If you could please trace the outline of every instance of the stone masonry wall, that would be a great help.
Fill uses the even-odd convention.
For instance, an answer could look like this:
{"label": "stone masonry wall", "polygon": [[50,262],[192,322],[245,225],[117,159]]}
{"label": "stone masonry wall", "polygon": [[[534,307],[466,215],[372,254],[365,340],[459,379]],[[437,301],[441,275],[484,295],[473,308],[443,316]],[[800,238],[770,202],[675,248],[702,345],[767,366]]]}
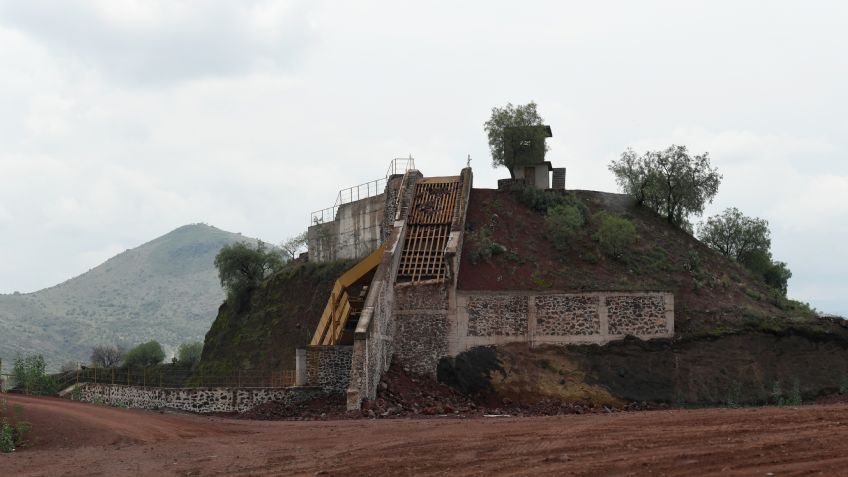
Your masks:
{"label": "stone masonry wall", "polygon": [[165,408],[200,413],[225,412],[240,412],[245,411],[265,402],[276,401],[291,404],[308,400],[327,395],[325,390],[315,387],[264,388],[164,388],[104,384],[82,383],[80,387],[79,401],[130,407],[130,408],[153,409]]}
{"label": "stone masonry wall", "polygon": [[455,312],[451,309],[449,327],[454,331],[449,334],[448,355],[455,355],[474,346],[496,345],[512,342],[528,342],[532,345],[542,344],[604,343],[631,335],[644,339],[674,336],[674,298],[670,292],[606,292],[574,293],[490,292],[458,291]]}
{"label": "stone masonry wall", "polygon": [[468,336],[505,336],[526,335],[528,322],[528,296],[497,295],[491,296],[469,296],[466,308],[468,319]]}
{"label": "stone masonry wall", "polygon": [[406,284],[395,285],[394,317],[396,324],[394,360],[400,365],[412,372],[418,374],[435,376],[436,367],[440,359],[448,354],[448,338],[449,328],[448,313],[449,301],[448,288],[449,284],[443,281],[428,283]]}
{"label": "stone masonry wall", "polygon": [[353,350],[352,346],[308,346],[306,350],[307,367],[306,374],[306,385],[322,388],[329,393],[342,393],[346,391],[349,384],[352,354]]}
{"label": "stone masonry wall", "polygon": [[[379,382],[383,373],[388,370],[395,348],[394,340],[396,323],[392,316],[394,308],[394,281],[400,261],[402,245],[406,231],[405,225],[394,227],[386,243],[386,249],[371,284],[354,336],[354,342],[350,368],[350,374],[347,392],[347,409],[358,410],[363,400],[375,398]],[[414,187],[414,181],[409,181],[408,187]]]}
{"label": "stone masonry wall", "polygon": [[394,357],[397,362],[413,373],[425,375],[433,375],[439,360],[448,354],[447,335],[449,326],[447,313],[438,313],[422,314],[412,313],[396,315],[397,331],[397,347]]}
{"label": "stone masonry wall", "polygon": [[536,333],[542,335],[560,336],[573,335],[587,335],[600,334],[599,296],[561,295],[537,295],[535,299],[535,303],[537,323]]}
{"label": "stone masonry wall", "polygon": [[661,335],[668,332],[668,325],[665,318],[665,304],[662,296],[610,296],[606,298],[609,321],[609,333],[613,335]]}

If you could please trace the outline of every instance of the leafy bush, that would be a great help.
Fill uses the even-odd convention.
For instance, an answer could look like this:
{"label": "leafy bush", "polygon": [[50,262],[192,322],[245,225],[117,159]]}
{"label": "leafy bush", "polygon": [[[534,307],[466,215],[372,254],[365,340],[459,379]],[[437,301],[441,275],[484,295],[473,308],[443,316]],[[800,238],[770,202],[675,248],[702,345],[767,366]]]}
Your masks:
{"label": "leafy bush", "polygon": [[53,376],[47,375],[45,371],[46,366],[43,356],[38,354],[22,356],[18,355],[14,361],[13,372],[13,376],[17,387],[27,394],[44,395],[56,394],[59,391],[58,384]]}
{"label": "leafy bush", "polygon": [[596,232],[593,237],[599,244],[602,250],[613,258],[620,258],[626,249],[636,241],[636,229],[633,223],[629,220],[616,214],[610,213],[602,210],[594,215],[593,220],[599,224]]}
{"label": "leafy bush", "polygon": [[788,281],[792,274],[786,263],[773,260],[770,249],[771,243],[771,234],[767,220],[745,216],[737,208],[728,208],[721,214],[709,218],[699,226],[698,237],[702,242],[726,256],[737,261],[755,274],[768,285],[778,291],[784,296],[787,294]]}
{"label": "leafy bush", "polygon": [[562,204],[553,206],[547,210],[546,227],[550,238],[558,249],[566,248],[571,240],[580,230],[583,226],[585,221],[584,217],[580,210],[577,206],[569,204]]}
{"label": "leafy bush", "polygon": [[763,280],[768,285],[781,293],[785,297],[788,290],[788,281],[792,274],[788,268],[786,263],[773,260],[770,251],[757,250],[746,257],[740,263]]}
{"label": "leafy bush", "polygon": [[21,419],[23,407],[19,405],[14,405],[14,415],[9,417],[8,413],[7,404],[5,399],[0,399],[0,452],[7,453],[15,451],[15,448],[26,446],[25,436],[31,429],[30,423]]}
{"label": "leafy bush", "polygon": [[495,242],[492,238],[491,228],[487,227],[483,227],[476,231],[468,233],[471,242],[468,253],[470,259],[473,264],[477,263],[481,260],[487,260],[493,256],[506,252],[506,248],[502,245]]}
{"label": "leafy bush", "polygon": [[588,216],[588,209],[573,193],[565,194],[557,190],[544,190],[523,184],[515,184],[510,189],[518,201],[518,202],[527,207],[538,212],[547,213],[550,208],[560,205],[573,205],[579,209],[584,218],[584,223]]}
{"label": "leafy bush", "polygon": [[152,366],[160,363],[164,360],[165,354],[161,344],[154,340],[140,344],[128,351],[125,355],[125,365],[129,367],[139,367]]}
{"label": "leafy bush", "polygon": [[191,343],[184,343],[179,346],[177,355],[179,364],[189,366],[195,366],[200,360],[203,348],[203,343],[199,342],[193,342]]}

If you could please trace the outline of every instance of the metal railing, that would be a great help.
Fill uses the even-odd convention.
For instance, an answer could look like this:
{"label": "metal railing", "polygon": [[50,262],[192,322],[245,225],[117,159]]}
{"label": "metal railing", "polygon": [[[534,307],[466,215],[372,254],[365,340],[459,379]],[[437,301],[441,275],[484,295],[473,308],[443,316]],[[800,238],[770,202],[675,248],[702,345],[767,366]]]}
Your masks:
{"label": "metal railing", "polygon": [[391,161],[387,170],[386,175],[387,180],[392,175],[404,174],[411,170],[415,170],[415,166],[414,159],[411,154],[406,158],[396,158]]}
{"label": "metal railing", "polygon": [[339,191],[334,205],[311,213],[310,222],[311,225],[317,225],[335,220],[339,207],[345,204],[375,196],[383,193],[389,178],[393,175],[404,174],[409,171],[415,169],[415,165],[413,157],[411,155],[407,158],[396,158],[391,161],[384,177],[348,188]]}
{"label": "metal railing", "polygon": [[73,385],[85,383],[122,385],[167,388],[216,387],[225,387],[240,388],[249,387],[278,388],[295,386],[295,370],[287,370],[272,372],[258,372],[238,371],[230,373],[213,373],[205,372],[201,369],[194,370],[182,368],[170,368],[164,367],[138,368],[88,368],[62,373],[59,382],[61,389],[65,389]]}

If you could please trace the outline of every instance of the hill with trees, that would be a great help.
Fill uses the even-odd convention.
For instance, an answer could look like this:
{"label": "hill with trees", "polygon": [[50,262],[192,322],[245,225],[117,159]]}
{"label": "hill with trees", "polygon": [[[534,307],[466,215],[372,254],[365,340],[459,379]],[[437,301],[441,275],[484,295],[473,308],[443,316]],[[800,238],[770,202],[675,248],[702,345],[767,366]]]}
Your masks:
{"label": "hill with trees", "polygon": [[42,353],[51,369],[57,369],[66,361],[88,362],[95,345],[120,345],[127,349],[139,343],[156,340],[163,344],[170,355],[183,342],[202,341],[225,297],[214,263],[215,256],[223,246],[240,242],[255,244],[257,240],[202,224],[184,226],[140,246],[123,252],[81,275],[56,286],[32,293],[0,295],[0,356],[8,369],[17,353],[23,354]]}

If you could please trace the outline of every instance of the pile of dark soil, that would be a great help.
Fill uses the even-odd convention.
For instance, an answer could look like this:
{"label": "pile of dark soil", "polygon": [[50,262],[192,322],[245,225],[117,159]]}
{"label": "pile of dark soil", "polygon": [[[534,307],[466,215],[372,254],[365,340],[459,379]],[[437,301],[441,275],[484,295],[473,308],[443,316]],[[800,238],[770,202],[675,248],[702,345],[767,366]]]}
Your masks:
{"label": "pile of dark soil", "polygon": [[253,420],[330,420],[368,418],[372,419],[393,418],[451,417],[456,418],[492,416],[538,416],[572,414],[603,413],[644,410],[665,408],[665,405],[653,405],[645,403],[631,403],[624,406],[607,406],[576,402],[565,402],[549,399],[538,400],[530,404],[517,402],[488,391],[467,395],[454,388],[429,377],[411,374],[394,363],[380,382],[376,399],[364,401],[360,411],[346,411],[344,395],[339,394],[295,404],[287,404],[280,402],[269,402],[230,417]]}
{"label": "pile of dark soil", "polygon": [[665,406],[655,406],[644,403],[631,403],[620,407],[595,405],[588,403],[544,399],[529,403],[518,402],[498,395],[490,389],[482,389],[473,394],[465,394],[454,388],[429,377],[410,374],[399,365],[393,364],[379,385],[376,400],[363,402],[362,411],[363,417],[376,418],[415,417],[430,416],[478,417],[488,415],[534,416],[571,414],[602,413],[660,408]]}

